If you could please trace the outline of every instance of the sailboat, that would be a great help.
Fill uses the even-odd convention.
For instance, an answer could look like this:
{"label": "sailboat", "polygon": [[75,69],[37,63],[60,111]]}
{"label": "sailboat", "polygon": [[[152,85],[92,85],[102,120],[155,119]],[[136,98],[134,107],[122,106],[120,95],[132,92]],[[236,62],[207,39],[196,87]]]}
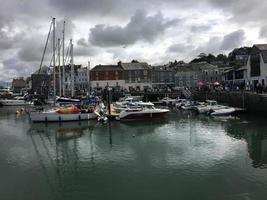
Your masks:
{"label": "sailboat", "polygon": [[[92,119],[96,119],[97,115],[94,111],[96,105],[89,105],[87,109],[81,109],[73,105],[72,106],[66,107],[56,108],[45,111],[34,111],[30,112],[30,118],[32,122],[57,122],[74,121],[87,120]],[[52,22],[53,26],[53,57],[54,75],[53,73],[54,79],[54,100],[56,100],[55,73],[55,19],[54,17]],[[71,55],[72,81],[72,97],[74,93],[74,83],[73,52],[73,46],[72,41],[71,39],[70,46]],[[49,33],[48,36],[49,38]],[[66,100],[68,99],[63,99]]]}

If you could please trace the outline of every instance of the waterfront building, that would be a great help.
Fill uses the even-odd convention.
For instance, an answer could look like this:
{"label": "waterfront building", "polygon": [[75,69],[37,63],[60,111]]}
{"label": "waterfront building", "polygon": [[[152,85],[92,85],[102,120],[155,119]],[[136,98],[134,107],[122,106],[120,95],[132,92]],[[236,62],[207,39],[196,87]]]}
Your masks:
{"label": "waterfront building", "polygon": [[251,85],[255,88],[257,84],[257,83],[261,83],[264,87],[266,85],[267,79],[267,44],[254,44],[252,48],[251,53],[248,59],[247,66],[248,84]]}
{"label": "waterfront building", "polygon": [[23,77],[18,77],[20,78],[14,78],[12,82],[11,90],[15,93],[21,93],[21,90],[26,88],[26,79],[25,81]]}
{"label": "waterfront building", "polygon": [[224,68],[223,74],[223,78],[224,84],[233,89],[240,88],[244,88],[246,84],[248,81],[247,63],[248,61],[249,55],[236,55],[235,58],[235,66],[228,67]]}
{"label": "waterfront building", "polygon": [[89,87],[89,72],[87,67],[84,67],[77,69],[77,75],[75,77],[75,90],[82,94],[86,93],[87,91],[88,93]]}
{"label": "waterfront building", "polygon": [[31,79],[29,83],[30,90],[32,94],[38,94],[44,96],[44,98],[48,98],[49,92],[50,87],[51,89],[51,82],[52,78],[50,74],[49,69],[47,66],[43,66],[40,70],[38,70],[34,73],[31,75]]}
{"label": "waterfront building", "polygon": [[90,84],[93,90],[94,89],[103,89],[108,86],[111,87],[113,87],[119,90],[120,89],[122,89],[125,85],[124,75],[124,71],[120,64],[116,65],[98,65],[94,67],[94,68],[90,70]]}
{"label": "waterfront building", "polygon": [[125,85],[125,89],[130,90],[128,91],[135,90],[139,91],[141,90],[145,90],[152,87],[151,80],[151,67],[145,62],[140,62],[133,60],[133,61],[129,63],[125,63],[119,62],[118,65],[122,67],[124,71]]}
{"label": "waterfront building", "polygon": [[174,80],[175,70],[172,69],[167,66],[152,66],[151,75],[151,80],[152,88],[157,90],[158,89],[166,89],[174,87]]}
{"label": "waterfront building", "polygon": [[178,68],[177,67],[177,72],[175,75],[175,86],[177,87],[181,87],[194,88],[200,85],[210,85],[216,82],[221,82],[222,78],[221,74],[221,70],[216,66],[208,63],[206,62],[200,62],[198,63],[190,63],[185,65]]}
{"label": "waterfront building", "polygon": [[[61,76],[59,77],[59,66],[56,66],[56,94],[58,95],[60,94],[59,89],[59,80],[61,80],[61,90],[63,90],[63,85],[65,86],[65,95],[67,96],[71,96],[72,82],[71,68],[71,64],[67,64],[69,65],[65,65],[64,70],[65,68],[65,83],[63,84],[63,66],[60,66],[61,73],[60,74]],[[77,90],[79,86],[76,85],[76,81],[78,76],[78,69],[79,71],[82,67],[82,65],[74,65],[74,88],[77,92]],[[61,94],[63,95],[62,91]]]}

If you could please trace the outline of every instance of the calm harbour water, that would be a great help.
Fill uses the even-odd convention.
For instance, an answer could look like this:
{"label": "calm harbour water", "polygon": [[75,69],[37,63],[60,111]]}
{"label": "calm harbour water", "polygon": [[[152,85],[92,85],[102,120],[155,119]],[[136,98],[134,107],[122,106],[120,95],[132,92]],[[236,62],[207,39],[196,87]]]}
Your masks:
{"label": "calm harbour water", "polygon": [[122,123],[118,122],[104,123],[99,123],[95,121],[71,122],[60,125],[56,123],[46,125],[41,123],[32,124],[29,120],[27,115],[16,116],[13,109],[1,107],[0,115],[0,199],[7,200],[12,199],[29,200],[33,199],[44,200],[52,199],[61,200],[73,199],[77,200],[84,199],[96,200],[103,199],[198,199],[266,199],[267,193],[267,127],[266,118],[253,116],[241,116],[237,118],[211,118],[173,112],[164,120],[147,122],[134,122]]}

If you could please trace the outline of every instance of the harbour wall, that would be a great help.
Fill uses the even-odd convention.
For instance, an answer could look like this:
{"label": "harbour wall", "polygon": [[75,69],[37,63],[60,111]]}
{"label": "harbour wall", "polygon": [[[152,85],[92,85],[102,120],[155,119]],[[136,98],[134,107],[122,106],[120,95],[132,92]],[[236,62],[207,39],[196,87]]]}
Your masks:
{"label": "harbour wall", "polygon": [[244,108],[247,112],[252,113],[262,114],[267,116],[267,94],[255,94],[257,93],[239,91],[237,92],[218,91],[216,92],[194,92],[193,95],[193,99],[201,101],[204,101],[208,99],[215,100],[216,100],[220,103],[226,104],[235,107]]}

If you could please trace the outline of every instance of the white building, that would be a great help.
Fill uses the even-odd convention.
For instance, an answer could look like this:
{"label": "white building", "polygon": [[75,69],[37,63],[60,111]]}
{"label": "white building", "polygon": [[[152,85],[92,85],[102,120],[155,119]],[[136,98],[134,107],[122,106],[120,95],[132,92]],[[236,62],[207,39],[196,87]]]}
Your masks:
{"label": "white building", "polygon": [[266,86],[267,80],[267,44],[257,44],[253,46],[252,49],[251,53],[248,59],[247,66],[247,71],[248,83],[252,85],[255,89],[255,87],[258,82]]}

